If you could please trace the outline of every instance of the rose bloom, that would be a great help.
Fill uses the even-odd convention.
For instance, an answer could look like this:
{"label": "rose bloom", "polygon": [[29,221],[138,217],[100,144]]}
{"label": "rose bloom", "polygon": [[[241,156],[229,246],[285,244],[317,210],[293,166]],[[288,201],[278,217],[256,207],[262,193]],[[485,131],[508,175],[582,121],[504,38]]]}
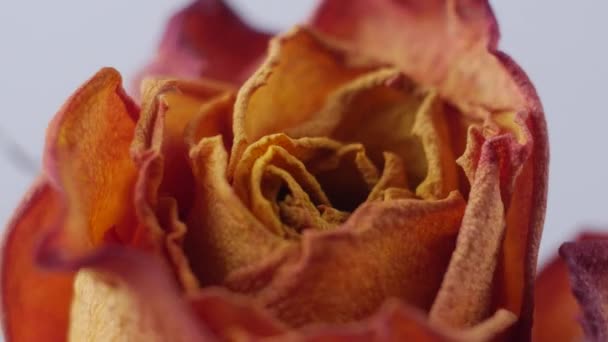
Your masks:
{"label": "rose bloom", "polygon": [[[219,0],[198,0],[172,18],[156,57],[144,71],[137,102],[124,92],[118,72],[110,68],[99,71],[70,97],[49,126],[42,173],[9,225],[3,251],[2,286],[5,336],[11,341],[191,341],[206,340],[380,341],[529,340],[549,340],[545,333],[576,325],[576,309],[563,316],[539,306],[535,316],[554,314],[532,331],[537,253],[546,204],[548,151],[546,127],[541,106],[533,88],[522,70],[505,54],[497,50],[498,28],[488,3],[481,0],[381,0],[323,1],[309,22],[272,38],[247,27]],[[539,296],[550,292],[578,308],[569,292],[564,266]],[[572,266],[586,267],[578,244],[562,248]],[[605,309],[597,302],[596,319],[605,318]],[[579,329],[573,332],[556,338],[582,336]],[[546,298],[539,305],[559,303]]]}

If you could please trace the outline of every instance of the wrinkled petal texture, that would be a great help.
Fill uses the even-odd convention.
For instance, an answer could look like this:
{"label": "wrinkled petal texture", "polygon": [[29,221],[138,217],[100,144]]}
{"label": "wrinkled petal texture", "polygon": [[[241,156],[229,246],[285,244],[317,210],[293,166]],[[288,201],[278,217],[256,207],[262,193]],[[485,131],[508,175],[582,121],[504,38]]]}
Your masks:
{"label": "wrinkled petal texture", "polygon": [[[505,109],[522,102],[517,86],[513,84],[508,74],[501,72],[502,64],[494,55],[486,53],[488,48],[495,49],[498,37],[497,26],[488,3],[482,0],[455,1],[451,0],[413,1],[393,1],[389,0],[373,1],[357,0],[344,7],[340,0],[327,0],[322,2],[311,24],[332,36],[347,41],[358,49],[372,55],[380,60],[393,64],[420,83],[431,84],[440,89],[443,95],[457,104],[465,107],[481,105],[494,109]],[[494,92],[497,87],[502,92]]]}

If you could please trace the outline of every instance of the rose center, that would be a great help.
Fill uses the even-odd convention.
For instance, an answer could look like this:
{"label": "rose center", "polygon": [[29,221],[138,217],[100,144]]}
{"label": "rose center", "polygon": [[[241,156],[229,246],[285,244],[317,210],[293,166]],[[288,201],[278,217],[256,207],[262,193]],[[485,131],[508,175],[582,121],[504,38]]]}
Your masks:
{"label": "rose center", "polygon": [[363,202],[398,197],[411,197],[412,193],[408,189],[407,178],[404,165],[400,157],[390,152],[384,152],[384,165],[380,168],[369,158],[363,145],[354,143],[342,143],[328,138],[318,137],[293,139],[284,134],[275,134],[260,139],[248,147],[236,167],[233,186],[239,196],[257,218],[276,233],[288,237],[297,237],[299,233],[306,229],[331,229],[343,223],[354,210]]}
{"label": "rose center", "polygon": [[[396,70],[389,68],[382,68],[360,76],[326,96],[316,110],[308,114],[294,113],[286,118],[272,111],[272,97],[253,96],[248,106],[247,116],[236,115],[237,136],[231,157],[231,178],[235,192],[256,217],[274,232],[282,236],[297,236],[305,229],[331,229],[341,224],[364,202],[401,198],[442,199],[454,190],[462,190],[459,185],[460,176],[454,157],[463,154],[469,120],[443,101],[434,90],[420,87]],[[284,109],[288,111],[299,107],[295,104]],[[273,112],[276,120],[268,120]]]}

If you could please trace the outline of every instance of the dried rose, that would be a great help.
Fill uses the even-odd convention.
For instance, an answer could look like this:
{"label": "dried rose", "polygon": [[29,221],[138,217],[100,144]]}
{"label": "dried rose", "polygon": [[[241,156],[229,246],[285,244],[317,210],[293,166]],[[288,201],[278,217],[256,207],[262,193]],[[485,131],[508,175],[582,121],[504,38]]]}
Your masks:
{"label": "dried rose", "polygon": [[[530,338],[536,257],[545,207],[548,152],[542,108],[529,81],[515,63],[496,49],[498,33],[495,20],[486,1],[351,1],[347,7],[337,0],[324,1],[309,24],[273,38],[266,59],[240,88],[241,74],[260,61],[255,51],[230,60],[232,46],[265,36],[248,31],[219,1],[197,1],[174,18],[151,71],[218,78],[229,83],[206,80],[150,79],[143,82],[141,110],[122,90],[120,76],[112,69],[101,70],[68,100],[49,128],[43,175],[9,226],[2,270],[6,335],[11,339],[136,340],[258,339],[301,340],[485,340],[502,337],[520,341]],[[239,31],[234,42],[214,33],[222,27]],[[203,67],[181,69],[183,56],[198,63]]]}

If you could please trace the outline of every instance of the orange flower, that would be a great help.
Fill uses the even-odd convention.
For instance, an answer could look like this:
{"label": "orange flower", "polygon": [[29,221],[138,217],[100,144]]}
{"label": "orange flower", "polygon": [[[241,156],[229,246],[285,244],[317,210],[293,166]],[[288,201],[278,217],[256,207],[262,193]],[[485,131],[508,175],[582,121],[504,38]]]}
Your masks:
{"label": "orange flower", "polygon": [[530,82],[512,60],[496,49],[498,30],[487,1],[434,1],[352,0],[347,8],[338,0],[324,0],[309,24],[272,38],[265,58],[258,51],[267,36],[249,30],[220,1],[200,0],[174,17],[156,59],[143,75],[164,75],[172,78],[147,78],[142,84],[140,107],[123,92],[118,72],[104,68],[75,92],[49,127],[43,173],[12,221],[3,251],[2,282],[5,333],[10,340],[127,340],[166,341],[275,339],[304,341],[401,340],[443,341],[448,340],[530,339],[536,257],[545,208],[548,152],[543,111]]}

